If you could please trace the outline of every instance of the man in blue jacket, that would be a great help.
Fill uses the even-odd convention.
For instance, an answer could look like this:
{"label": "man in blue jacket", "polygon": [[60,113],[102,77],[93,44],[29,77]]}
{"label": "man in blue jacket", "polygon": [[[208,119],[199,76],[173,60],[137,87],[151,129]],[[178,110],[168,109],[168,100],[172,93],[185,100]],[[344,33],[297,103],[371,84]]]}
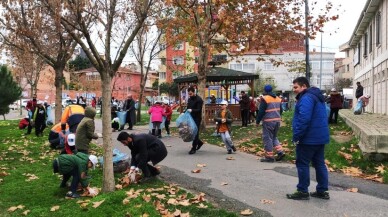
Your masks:
{"label": "man in blue jacket", "polygon": [[[325,105],[324,98],[319,88],[314,87],[310,87],[308,80],[304,77],[298,77],[293,82],[293,90],[297,95],[294,116],[292,124],[293,132],[293,142],[296,146],[296,164],[299,180],[296,193],[291,194],[287,194],[287,198],[297,200],[308,200],[310,196],[323,199],[329,199],[330,197],[328,192],[328,171],[325,164],[324,152],[325,144],[329,144],[329,131],[327,119],[327,115]],[[316,187],[316,191],[309,194],[308,189],[310,182],[310,178],[309,167],[311,161],[316,171],[316,178],[318,183]]]}

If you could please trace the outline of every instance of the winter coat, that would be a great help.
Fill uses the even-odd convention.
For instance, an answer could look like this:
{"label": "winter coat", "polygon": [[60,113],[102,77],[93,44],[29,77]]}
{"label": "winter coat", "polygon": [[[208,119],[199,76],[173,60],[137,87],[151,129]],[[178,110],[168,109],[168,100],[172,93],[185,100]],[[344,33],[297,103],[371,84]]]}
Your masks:
{"label": "winter coat", "polygon": [[363,88],[361,85],[357,87],[355,96],[356,96],[357,99],[362,96],[363,96]]}
{"label": "winter coat", "polygon": [[[260,121],[268,119],[277,118],[276,122],[277,121],[281,122],[280,117],[283,111],[281,106],[280,103],[281,100],[275,94],[271,92],[269,92],[262,98],[260,103],[259,108],[258,114],[256,118],[256,124],[258,124],[261,122]],[[271,110],[272,111],[267,111],[269,103],[271,107],[275,107],[278,109],[272,110],[275,108],[271,108]],[[268,100],[267,97],[270,97]]]}
{"label": "winter coat", "polygon": [[256,111],[256,105],[254,101],[255,100],[250,100],[250,112],[252,112],[252,113]]}
{"label": "winter coat", "polygon": [[[130,165],[141,168],[145,168],[149,160],[155,165],[164,159],[167,155],[167,150],[163,142],[154,136],[147,134],[131,134],[132,142],[127,146],[131,151],[131,161]],[[153,153],[152,155],[149,155],[149,151]],[[147,176],[150,174],[144,174]]]}
{"label": "winter coat", "polygon": [[[226,123],[229,133],[231,133],[232,129],[231,125],[233,121],[233,116],[231,111],[227,109],[225,115]],[[221,109],[216,112],[214,120],[216,122],[217,126],[217,133],[219,133],[219,129],[222,123],[222,111]]]}
{"label": "winter coat", "polygon": [[90,107],[86,107],[85,112],[85,117],[83,118],[78,126],[76,133],[76,138],[75,145],[77,150],[88,151],[89,149],[89,143],[90,143],[92,139],[98,139],[98,137],[96,133],[94,133],[95,129],[95,127],[94,118],[96,114],[96,110],[94,108]]}
{"label": "winter coat", "polygon": [[[88,169],[88,167],[89,155],[85,154],[81,152],[76,153],[78,154],[72,155],[64,154],[60,155],[57,159],[58,163],[58,170],[60,174],[71,174],[72,171],[77,168],[81,178],[81,173],[85,172],[86,173]],[[89,186],[88,185],[88,180],[86,179],[81,179],[81,183],[83,187]]]}
{"label": "winter coat", "polygon": [[249,110],[250,108],[250,102],[249,98],[245,93],[241,98],[240,102],[239,100],[240,108],[242,110]]}
{"label": "winter coat", "polygon": [[164,111],[166,116],[166,119],[169,121],[171,121],[172,114],[173,112],[170,106],[169,105],[165,105],[164,107]]}
{"label": "winter coat", "polygon": [[154,105],[150,108],[148,112],[151,116],[151,122],[162,122],[163,120],[163,116],[166,116],[164,112],[164,108],[159,104],[156,104]]}
{"label": "winter coat", "polygon": [[321,145],[329,143],[329,136],[328,119],[323,95],[321,93],[319,88],[314,87],[310,87],[297,95],[294,116],[292,124],[293,132],[293,142],[299,142],[299,144],[308,145]]}
{"label": "winter coat", "polygon": [[34,113],[32,118],[35,123],[46,123],[46,121],[47,115],[46,110],[44,106],[39,107],[38,105],[35,109]]}
{"label": "winter coat", "polygon": [[202,111],[203,101],[201,97],[197,95],[196,95],[189,97],[187,104],[187,109],[192,109],[191,113],[190,113],[197,126],[199,126],[202,120]]}
{"label": "winter coat", "polygon": [[71,129],[72,132],[75,132],[74,129],[81,121],[84,117],[85,110],[82,106],[78,105],[68,105],[64,110],[62,114],[61,121],[61,122],[64,127],[66,123],[68,124]]}
{"label": "winter coat", "polygon": [[127,99],[126,99],[123,106],[123,110],[126,111],[127,111],[127,120],[128,118],[131,122],[133,126],[134,125],[136,124],[136,115],[135,102],[132,98],[131,100]]}
{"label": "winter coat", "polygon": [[338,92],[334,92],[336,93],[332,93],[331,92],[329,101],[330,105],[330,108],[333,109],[342,109],[343,102],[342,97]]}

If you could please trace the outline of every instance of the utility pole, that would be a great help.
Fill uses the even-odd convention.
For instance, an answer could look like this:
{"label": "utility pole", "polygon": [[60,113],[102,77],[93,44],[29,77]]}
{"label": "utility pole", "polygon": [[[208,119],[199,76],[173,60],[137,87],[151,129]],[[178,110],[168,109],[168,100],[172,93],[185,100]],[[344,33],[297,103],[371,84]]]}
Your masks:
{"label": "utility pole", "polygon": [[305,0],[305,39],[306,55],[305,59],[306,63],[306,77],[309,82],[310,80],[310,76],[309,53],[309,36],[308,17],[309,13],[308,0]]}

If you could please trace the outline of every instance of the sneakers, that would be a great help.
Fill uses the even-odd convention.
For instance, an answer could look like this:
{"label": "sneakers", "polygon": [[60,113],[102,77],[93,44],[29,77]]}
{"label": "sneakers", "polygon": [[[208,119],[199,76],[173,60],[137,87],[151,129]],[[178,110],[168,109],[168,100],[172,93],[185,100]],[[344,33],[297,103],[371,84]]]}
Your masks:
{"label": "sneakers", "polygon": [[79,194],[71,192],[72,191],[70,191],[66,193],[66,198],[73,199],[79,198],[81,196]]}
{"label": "sneakers", "polygon": [[228,150],[227,153],[228,154],[232,154],[232,150]]}
{"label": "sneakers", "polygon": [[196,153],[196,151],[193,147],[189,152],[190,156],[191,155]]}
{"label": "sneakers", "polygon": [[260,162],[269,162],[270,163],[275,162],[275,159],[273,158],[262,158],[261,157]]}
{"label": "sneakers", "polygon": [[296,191],[295,193],[291,194],[287,194],[287,198],[289,199],[298,200],[309,200],[310,198],[310,196],[308,192],[306,192]]}
{"label": "sneakers", "polygon": [[283,153],[279,153],[275,159],[277,161],[281,161],[285,156],[285,154]]}
{"label": "sneakers", "polygon": [[230,147],[232,148],[233,152],[236,152],[237,151],[235,147],[235,146]]}
{"label": "sneakers", "polygon": [[311,192],[310,195],[312,197],[323,199],[327,199],[326,200],[330,199],[330,197],[329,192],[325,191],[326,192],[319,192],[315,191],[317,192]]}

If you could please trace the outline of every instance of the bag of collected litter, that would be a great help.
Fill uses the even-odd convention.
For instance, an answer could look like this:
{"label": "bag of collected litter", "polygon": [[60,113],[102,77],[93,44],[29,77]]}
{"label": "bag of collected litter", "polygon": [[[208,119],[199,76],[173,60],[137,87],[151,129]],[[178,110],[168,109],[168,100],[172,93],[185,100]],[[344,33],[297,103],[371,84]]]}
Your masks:
{"label": "bag of collected litter", "polygon": [[362,100],[358,101],[354,109],[354,114],[356,115],[360,115],[362,112],[362,101],[360,101]]}
{"label": "bag of collected litter", "polygon": [[52,110],[51,106],[48,106],[46,112],[47,116],[46,125],[50,126],[53,125],[54,119],[52,112]]}
{"label": "bag of collected litter", "polygon": [[182,138],[184,142],[189,142],[193,141],[196,135],[198,130],[196,125],[193,119],[188,111],[184,112],[186,113],[183,113],[177,118],[176,123],[180,137]]}
{"label": "bag of collected litter", "polygon": [[123,128],[126,122],[126,118],[127,112],[125,111],[120,112],[116,111],[117,117],[119,118],[120,126]]}
{"label": "bag of collected litter", "polygon": [[[114,172],[122,172],[126,170],[128,168],[129,164],[129,158],[128,154],[120,152],[118,149],[113,149],[113,160],[112,158],[113,164]],[[99,157],[100,164],[103,165],[103,157]]]}

